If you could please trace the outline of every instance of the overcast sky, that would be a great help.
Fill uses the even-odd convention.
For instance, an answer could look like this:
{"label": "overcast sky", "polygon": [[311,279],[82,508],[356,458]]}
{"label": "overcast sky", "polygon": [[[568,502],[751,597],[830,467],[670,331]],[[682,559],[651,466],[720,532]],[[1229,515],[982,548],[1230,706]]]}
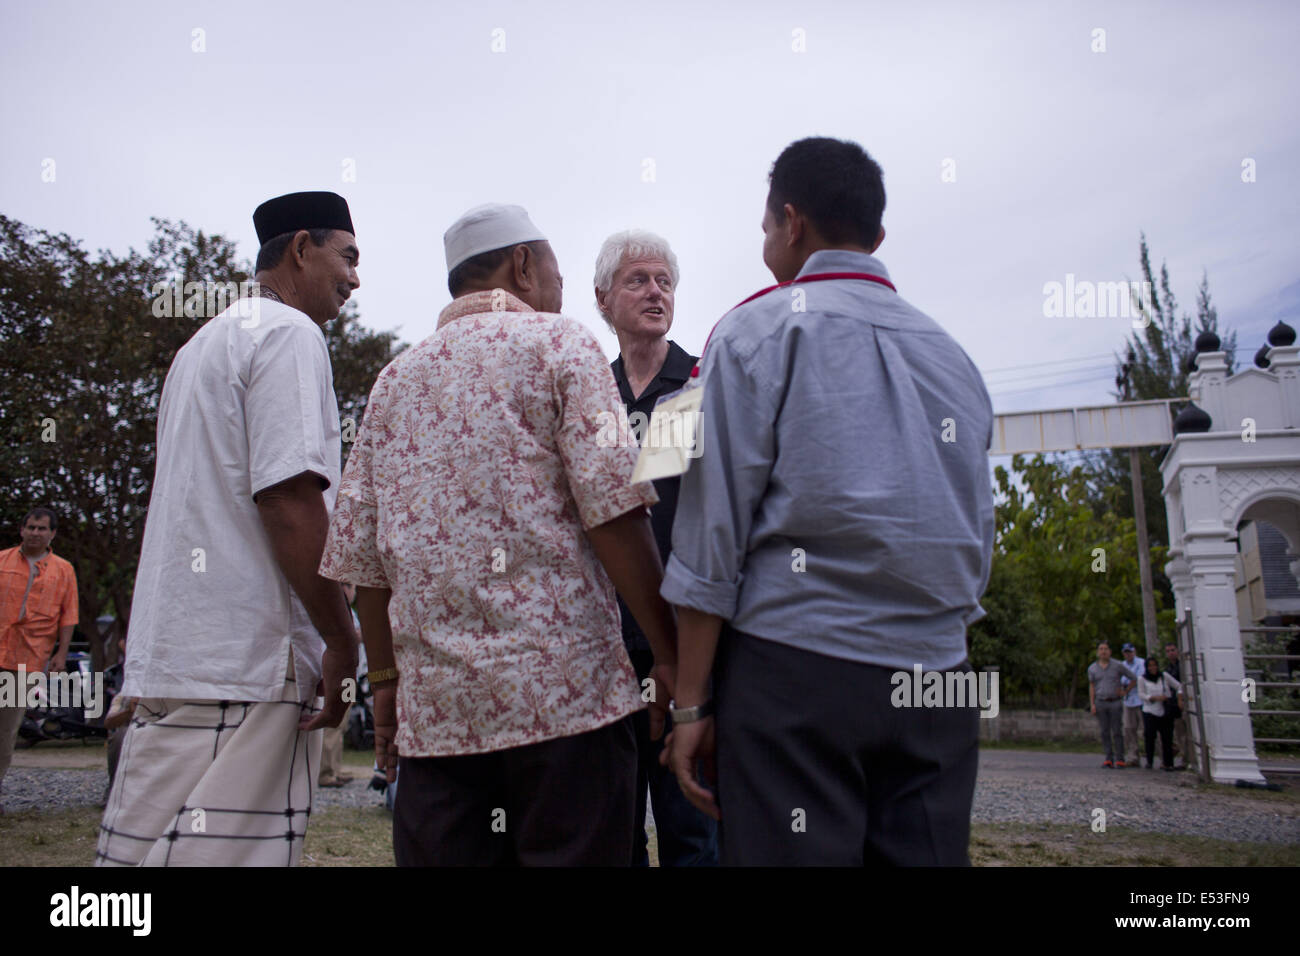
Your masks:
{"label": "overcast sky", "polygon": [[92,249],[146,247],[155,215],[235,238],[249,259],[257,249],[250,213],[261,200],[292,190],[332,189],[349,199],[362,255],[357,301],[363,323],[415,342],[431,333],[447,300],[442,233],[466,208],[488,201],[522,203],[554,244],[565,278],[565,310],[595,330],[612,359],[617,347],[593,306],[592,273],[598,246],[608,233],[631,227],[651,228],[671,241],[683,271],[672,338],[694,353],[725,310],[773,279],[762,265],[760,224],[769,166],[784,145],[806,135],[830,135],[859,141],[885,169],[887,237],[879,252],[902,296],[944,324],[984,371],[997,411],[1111,401],[1113,360],[1130,327],[1127,317],[1045,317],[1046,282],[1137,280],[1139,231],[1145,230],[1157,268],[1166,259],[1180,304],[1192,313],[1202,269],[1207,269],[1222,328],[1239,332],[1239,362],[1247,362],[1279,316],[1300,324],[1299,4],[1291,3],[619,3],[159,2],[0,2],[0,129],[0,212],[38,228],[68,233]]}

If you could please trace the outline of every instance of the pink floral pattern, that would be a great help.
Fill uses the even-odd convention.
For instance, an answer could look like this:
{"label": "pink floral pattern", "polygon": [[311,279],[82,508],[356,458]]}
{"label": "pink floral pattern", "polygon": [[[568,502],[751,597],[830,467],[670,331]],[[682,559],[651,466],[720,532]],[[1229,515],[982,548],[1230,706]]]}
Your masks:
{"label": "pink floral pattern", "polygon": [[622,644],[614,589],[582,532],[657,500],[651,484],[630,484],[636,450],[598,441],[602,417],[622,407],[610,369],[593,335],[582,324],[559,315],[538,313],[501,289],[458,298],[443,311],[435,333],[388,365],[377,380],[342,481],[320,570],[325,577],[393,591],[389,609],[398,671],[399,750],[403,756],[444,756],[506,749],[597,729],[643,706],[634,673]]}

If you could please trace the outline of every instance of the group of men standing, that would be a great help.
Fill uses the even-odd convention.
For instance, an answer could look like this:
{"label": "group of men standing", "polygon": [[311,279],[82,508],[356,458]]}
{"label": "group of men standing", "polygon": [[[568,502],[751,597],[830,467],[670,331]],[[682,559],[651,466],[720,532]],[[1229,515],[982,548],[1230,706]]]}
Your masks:
{"label": "group of men standing", "polygon": [[[359,645],[342,583],[352,584],[374,701],[377,761],[400,785],[394,810],[394,854],[401,865],[644,864],[649,793],[663,863],[965,863],[978,748],[975,708],[891,708],[891,671],[967,669],[965,625],[976,617],[991,562],[993,523],[987,460],[993,413],[978,371],[949,335],[899,297],[875,251],[884,238],[882,171],[856,143],[815,137],[791,144],[773,164],[763,220],[763,260],[780,284],[753,295],[719,321],[699,359],[670,341],[679,265],[665,240],[637,229],[612,235],[599,251],[593,284],[598,308],[620,342],[612,371],[591,331],[562,314],[563,282],[555,251],[521,206],[476,206],[444,235],[451,297],[434,331],[379,374],[344,473],[329,358],[321,330],[359,285],[357,236],[345,200],[331,193],[291,193],[256,210],[258,295],[209,321],[175,357],[159,405],[157,471],[135,591],[124,693],[138,700],[102,825],[98,864],[295,864],[302,850],[320,750],[319,730],[344,718]],[[601,420],[652,408],[683,388],[698,388],[697,459],[683,476],[633,484],[638,442],[603,441]]]}

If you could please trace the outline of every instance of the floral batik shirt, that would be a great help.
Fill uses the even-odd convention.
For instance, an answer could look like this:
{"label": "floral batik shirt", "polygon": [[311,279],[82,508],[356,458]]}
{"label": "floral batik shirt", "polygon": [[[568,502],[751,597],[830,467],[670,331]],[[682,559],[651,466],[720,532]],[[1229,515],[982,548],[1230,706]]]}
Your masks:
{"label": "floral batik shirt", "polygon": [[342,480],[320,570],[324,577],[392,591],[389,612],[398,672],[398,747],[402,756],[447,756],[495,751],[586,732],[613,722],[645,705],[622,642],[614,589],[584,531],[658,501],[651,484],[631,484],[636,448],[603,437],[627,428],[601,428],[624,411],[609,366],[594,336],[581,323],[557,314],[539,313],[500,289],[456,298],[441,314],[436,332],[388,365],[376,382]]}

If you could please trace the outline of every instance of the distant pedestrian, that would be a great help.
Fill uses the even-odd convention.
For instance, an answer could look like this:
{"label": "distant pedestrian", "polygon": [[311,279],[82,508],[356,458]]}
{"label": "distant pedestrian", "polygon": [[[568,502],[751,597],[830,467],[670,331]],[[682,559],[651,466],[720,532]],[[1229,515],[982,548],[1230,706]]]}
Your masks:
{"label": "distant pedestrian", "polygon": [[[64,671],[71,637],[78,620],[77,581],[72,565],[52,552],[51,543],[56,533],[56,516],[50,509],[35,508],[25,516],[20,527],[22,544],[0,552],[0,671],[10,672],[7,680],[16,688],[25,683],[18,674],[60,673]],[[25,711],[21,700],[8,705],[0,705],[0,785],[6,774]]]}
{"label": "distant pedestrian", "polygon": [[[1132,679],[1121,677],[1121,684],[1124,689],[1123,734],[1123,759],[1116,762],[1116,767],[1124,767],[1126,760],[1136,766],[1140,763],[1140,733],[1142,726],[1142,703],[1137,686],[1137,676]],[[1144,673],[1145,663],[1143,659],[1136,655],[1134,644],[1126,643],[1122,646],[1123,662],[1127,669],[1139,677]]]}
{"label": "distant pedestrian", "polygon": [[1153,769],[1155,737],[1159,734],[1162,747],[1162,768],[1167,771],[1173,771],[1172,718],[1169,711],[1169,703],[1176,703],[1176,696],[1181,690],[1181,684],[1167,673],[1161,672],[1156,659],[1147,659],[1145,663],[1145,671],[1137,682],[1142,703],[1146,760],[1146,768]]}
{"label": "distant pedestrian", "polygon": [[1109,642],[1101,641],[1097,648],[1097,660],[1089,666],[1088,671],[1091,713],[1097,716],[1105,755],[1102,767],[1107,768],[1124,765],[1124,750],[1122,734],[1123,720],[1123,691],[1120,678],[1126,675],[1135,681],[1139,675],[1122,664],[1112,660]]}

